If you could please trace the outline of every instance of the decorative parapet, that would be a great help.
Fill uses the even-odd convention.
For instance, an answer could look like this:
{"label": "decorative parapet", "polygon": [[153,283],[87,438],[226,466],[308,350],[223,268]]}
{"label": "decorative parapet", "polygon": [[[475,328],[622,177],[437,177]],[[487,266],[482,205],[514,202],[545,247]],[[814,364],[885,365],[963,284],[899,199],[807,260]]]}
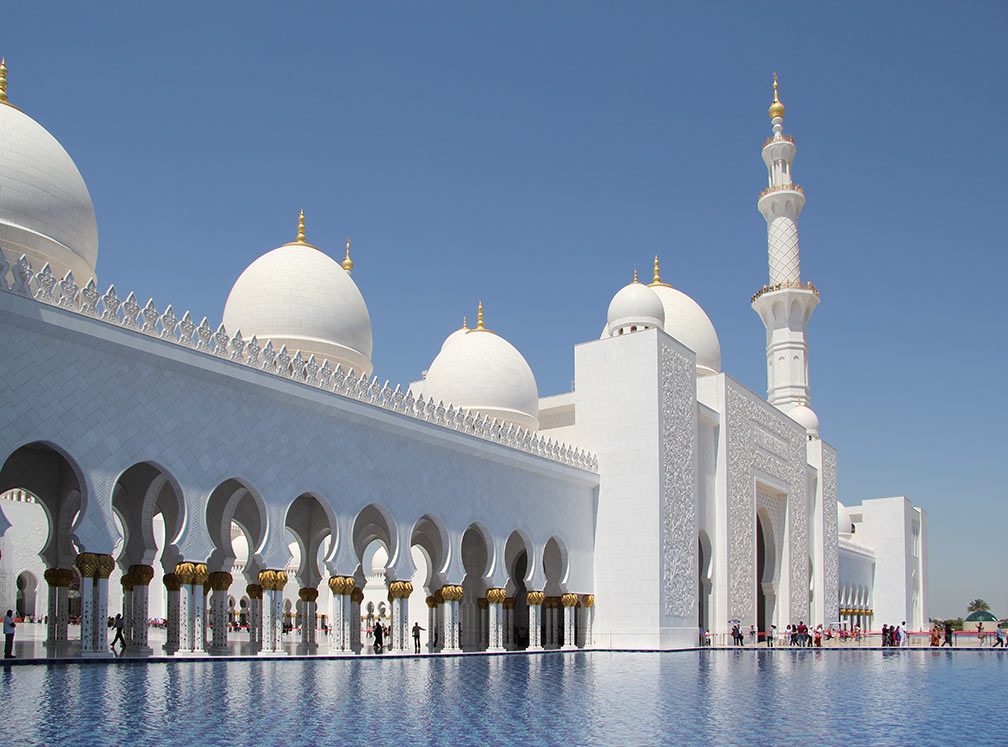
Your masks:
{"label": "decorative parapet", "polygon": [[784,281],[764,286],[751,297],[752,304],[761,296],[766,293],[789,289],[808,290],[814,293],[818,298],[819,292],[812,282],[802,282]]}
{"label": "decorative parapet", "polygon": [[[305,361],[300,350],[291,353],[284,345],[278,352],[269,339],[263,342],[254,337],[246,340],[238,330],[232,336],[222,324],[213,329],[205,316],[197,326],[187,310],[180,320],[170,304],[160,313],[152,298],[142,307],[132,292],[122,302],[113,284],[102,295],[93,279],[83,288],[79,287],[70,271],[61,281],[54,276],[48,263],[36,274],[24,254],[13,267],[0,251],[0,290],[19,295],[188,348],[370,405],[557,462],[592,472],[598,472],[598,461],[594,454],[542,436],[525,428],[419,396],[379,381],[340,366],[331,367],[328,360],[318,361],[313,354]],[[8,270],[13,282],[8,282]]]}
{"label": "decorative parapet", "polygon": [[765,140],[762,146],[764,148],[768,145],[774,142],[785,141],[795,145],[795,141],[792,136],[783,134],[775,134]]}
{"label": "decorative parapet", "polygon": [[798,184],[789,184],[787,185],[776,185],[768,187],[761,192],[758,199],[762,198],[768,194],[783,191],[791,191],[800,193],[804,195],[803,189]]}

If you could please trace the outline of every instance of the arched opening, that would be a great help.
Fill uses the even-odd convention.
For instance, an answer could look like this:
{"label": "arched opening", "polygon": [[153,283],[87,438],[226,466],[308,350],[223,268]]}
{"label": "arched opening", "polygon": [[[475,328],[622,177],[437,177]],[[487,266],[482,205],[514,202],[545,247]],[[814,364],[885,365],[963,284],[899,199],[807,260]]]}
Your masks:
{"label": "arched opening", "polygon": [[34,574],[28,571],[24,571],[17,576],[16,583],[16,592],[15,613],[17,617],[34,619],[37,614],[37,602],[38,582]]}
{"label": "arched opening", "polygon": [[463,651],[484,650],[488,644],[487,634],[489,621],[485,604],[481,605],[479,600],[485,596],[487,587],[486,578],[490,563],[490,543],[489,536],[485,528],[478,524],[473,524],[468,527],[463,535],[461,545],[461,558],[465,574],[462,584],[464,594],[459,606],[460,624],[460,641]]}
{"label": "arched opening", "polygon": [[711,543],[706,531],[700,530],[698,537],[698,626],[701,631],[701,635],[710,631],[710,604],[712,585],[711,573],[712,555]]}
{"label": "arched opening", "polygon": [[223,482],[213,490],[207,502],[206,515],[207,529],[214,548],[207,563],[210,570],[231,572],[235,566],[238,552],[244,550],[246,554],[243,570],[248,583],[258,583],[259,572],[263,570],[261,560],[256,554],[265,543],[268,522],[265,505],[260,496],[245,482],[234,477]]}
{"label": "arched opening", "polygon": [[760,634],[765,634],[769,631],[774,619],[775,589],[774,584],[776,557],[774,539],[769,516],[764,508],[760,508],[756,517],[756,592],[757,609],[756,611],[757,629]]}
{"label": "arched opening", "polygon": [[505,546],[505,560],[509,576],[506,589],[508,597],[513,601],[508,602],[510,609],[505,615],[505,641],[511,649],[524,650],[528,648],[529,642],[527,592],[526,580],[529,574],[529,561],[531,545],[521,533],[514,531],[509,537]]}
{"label": "arched opening", "polygon": [[419,622],[422,628],[420,641],[422,650],[434,651],[441,638],[436,608],[427,606],[426,599],[446,584],[443,573],[447,560],[448,535],[443,523],[436,517],[427,513],[415,523],[411,536],[411,554],[415,569],[412,581],[414,592],[409,599],[408,608],[411,625]]}

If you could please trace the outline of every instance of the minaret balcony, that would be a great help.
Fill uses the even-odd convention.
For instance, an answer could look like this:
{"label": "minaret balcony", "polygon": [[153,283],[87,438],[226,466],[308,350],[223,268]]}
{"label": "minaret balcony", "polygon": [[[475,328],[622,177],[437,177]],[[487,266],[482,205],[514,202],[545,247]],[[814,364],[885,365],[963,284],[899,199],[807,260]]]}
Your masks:
{"label": "minaret balcony", "polygon": [[792,136],[788,135],[780,134],[782,135],[773,135],[764,142],[762,146],[764,148],[772,143],[784,141],[792,144],[793,145],[795,144],[795,140]]}
{"label": "minaret balcony", "polygon": [[751,297],[752,304],[764,294],[782,290],[803,290],[810,291],[818,298],[819,292],[812,282],[799,282],[780,282],[764,286]]}
{"label": "minaret balcony", "polygon": [[797,192],[804,195],[803,189],[798,184],[790,184],[788,185],[776,185],[769,187],[761,192],[758,199],[762,199],[766,195],[777,192],[788,191]]}

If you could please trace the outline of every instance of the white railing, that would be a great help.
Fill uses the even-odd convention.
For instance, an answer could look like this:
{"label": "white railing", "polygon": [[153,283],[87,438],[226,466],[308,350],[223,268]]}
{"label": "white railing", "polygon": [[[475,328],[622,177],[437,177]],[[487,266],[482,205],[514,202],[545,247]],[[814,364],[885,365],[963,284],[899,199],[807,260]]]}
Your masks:
{"label": "white railing", "polygon": [[[93,279],[83,288],[79,287],[70,271],[60,280],[54,275],[48,263],[36,274],[23,254],[13,267],[0,251],[0,289],[153,337],[335,394],[587,471],[598,472],[597,457],[591,453],[539,435],[531,430],[450,405],[403,392],[398,385],[392,389],[387,379],[383,384],[351,369],[345,371],[338,363],[333,369],[327,360],[317,361],[313,354],[306,361],[299,350],[291,354],[284,345],[278,352],[270,340],[261,343],[255,336],[246,340],[238,330],[231,336],[222,323],[214,330],[205,316],[198,325],[187,310],[180,320],[170,304],[162,313],[151,299],[142,307],[132,292],[121,301],[113,284],[102,294]],[[12,275],[12,283],[8,282],[8,270]]]}

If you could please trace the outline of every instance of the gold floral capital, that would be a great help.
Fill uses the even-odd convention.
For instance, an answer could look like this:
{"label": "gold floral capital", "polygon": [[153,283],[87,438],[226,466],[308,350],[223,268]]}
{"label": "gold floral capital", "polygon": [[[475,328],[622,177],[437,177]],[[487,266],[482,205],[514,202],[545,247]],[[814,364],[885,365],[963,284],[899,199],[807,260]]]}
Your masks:
{"label": "gold floral capital", "polygon": [[363,601],[364,597],[363,590],[356,588],[351,591],[351,601],[355,603],[359,604]]}
{"label": "gold floral capital", "polygon": [[333,595],[340,596],[344,594],[345,586],[343,577],[334,576],[329,579],[328,584]]}
{"label": "gold floral capital", "polygon": [[436,599],[433,595],[428,595],[425,600],[426,605],[430,608],[436,607],[438,603]]}
{"label": "gold floral capital", "polygon": [[314,602],[318,599],[319,592],[317,588],[305,587],[298,590],[299,600],[306,602]]}
{"label": "gold floral capital", "polygon": [[575,607],[578,603],[578,595],[573,593],[567,593],[561,596],[562,604],[566,607]]}
{"label": "gold floral capital", "polygon": [[502,588],[491,588],[487,590],[486,597],[489,604],[502,604],[506,598],[506,590]]}
{"label": "gold floral capital", "polygon": [[82,577],[87,578],[94,578],[94,574],[97,568],[97,556],[93,553],[80,553],[75,560],[75,564]]}
{"label": "gold floral capital", "polygon": [[227,591],[231,586],[233,579],[232,575],[230,573],[222,571],[216,571],[208,574],[208,583],[210,584],[210,588],[215,591]]}
{"label": "gold floral capital", "polygon": [[541,591],[529,591],[526,595],[527,604],[534,606],[542,605],[545,600],[545,594]]}
{"label": "gold floral capital", "polygon": [[183,562],[177,564],[175,570],[175,575],[178,581],[182,585],[192,585],[195,573],[195,564],[191,562]]}
{"label": "gold floral capital", "polygon": [[44,578],[49,586],[56,587],[69,587],[73,579],[73,571],[70,569],[51,568],[44,571]]}
{"label": "gold floral capital", "polygon": [[581,598],[582,606],[586,608],[590,608],[594,606],[594,594],[584,594]]}
{"label": "gold floral capital", "polygon": [[173,573],[164,574],[162,581],[167,591],[174,592],[178,592],[181,585],[177,575]]}
{"label": "gold floral capital", "polygon": [[194,573],[192,581],[193,585],[202,585],[206,583],[209,574],[207,566],[205,563],[194,563]]}
{"label": "gold floral capital", "polygon": [[246,593],[251,600],[256,600],[262,598],[263,591],[263,587],[258,584],[248,584],[246,588]]}
{"label": "gold floral capital", "polygon": [[148,565],[132,565],[129,569],[129,574],[134,586],[145,586],[149,585],[153,578],[154,574],[154,569]]}
{"label": "gold floral capital", "polygon": [[115,567],[115,563],[113,558],[111,555],[101,554],[97,554],[97,567],[95,571],[95,578],[108,579]]}

